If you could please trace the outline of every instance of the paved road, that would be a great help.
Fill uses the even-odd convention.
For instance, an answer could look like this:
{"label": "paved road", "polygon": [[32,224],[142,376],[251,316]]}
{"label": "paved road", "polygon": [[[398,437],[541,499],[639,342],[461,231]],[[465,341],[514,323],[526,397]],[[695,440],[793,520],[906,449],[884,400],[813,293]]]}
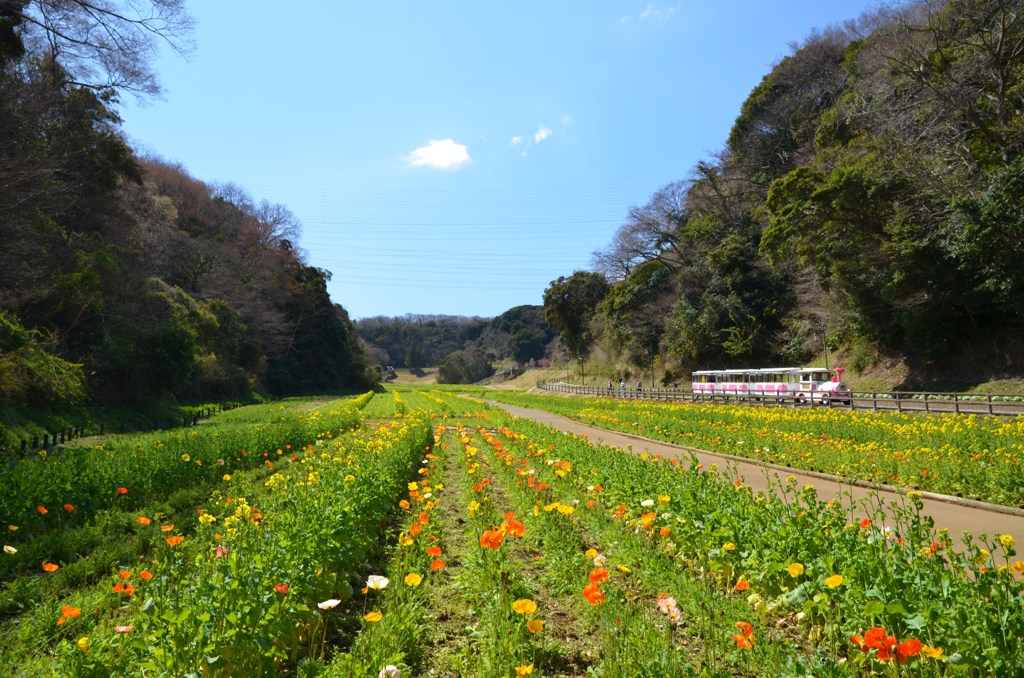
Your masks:
{"label": "paved road", "polygon": [[[1024,517],[934,500],[925,499],[924,513],[933,516],[937,528],[948,528],[950,535],[955,537],[962,532],[1013,535],[1019,539],[1024,539]],[[529,419],[558,429],[588,436],[592,440],[624,449],[631,444],[635,453],[648,452],[670,458],[689,458],[689,451],[670,444],[650,441],[631,435],[589,426],[542,410],[520,407],[488,400],[491,405],[502,408],[518,417]],[[696,452],[697,459],[707,468],[713,463],[723,467],[727,464],[735,465],[745,484],[751,486],[755,492],[769,489],[766,473],[779,474],[776,470],[766,469],[755,462],[738,462],[710,452]],[[850,494],[857,500],[867,497],[872,490],[856,486],[844,485],[808,475],[795,468],[792,473],[801,485],[814,484],[820,498],[826,499],[841,492]],[[898,497],[895,493],[874,489],[882,499],[892,500]]]}

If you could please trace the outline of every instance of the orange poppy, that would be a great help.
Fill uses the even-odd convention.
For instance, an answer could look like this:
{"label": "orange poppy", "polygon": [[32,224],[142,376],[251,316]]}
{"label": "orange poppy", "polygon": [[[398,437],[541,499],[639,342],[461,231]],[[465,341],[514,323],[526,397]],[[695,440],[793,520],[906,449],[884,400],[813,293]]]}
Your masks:
{"label": "orange poppy", "polygon": [[418,522],[423,525],[429,524],[429,514],[425,512],[421,512],[418,517]]}
{"label": "orange poppy", "polygon": [[589,580],[592,585],[597,585],[608,581],[608,570],[605,568],[594,568],[589,575]]}
{"label": "orange poppy", "polygon": [[290,585],[286,583],[284,584],[279,583],[275,585],[275,589],[278,593],[283,595],[287,593],[289,589]]}
{"label": "orange poppy", "polygon": [[399,507],[404,510],[408,510],[409,509],[411,505],[410,504],[407,500],[403,499],[399,501]]}
{"label": "orange poppy", "polygon": [[414,536],[418,536],[422,531],[422,525],[418,523],[414,523],[409,529],[409,533]]}
{"label": "orange poppy", "polygon": [[59,569],[59,566],[56,564],[48,562],[42,562],[42,569],[46,572],[50,573],[54,572]]}
{"label": "orange poppy", "polygon": [[750,586],[749,582],[741,580],[735,584],[734,589],[738,591],[743,591],[748,590]]}
{"label": "orange poppy", "polygon": [[504,540],[504,535],[500,530],[492,529],[484,532],[481,536],[479,542],[482,547],[497,550],[502,544]]}
{"label": "orange poppy", "polygon": [[74,505],[68,503],[63,505],[63,509],[68,512],[73,512],[75,508]]}
{"label": "orange poppy", "polygon": [[508,512],[504,514],[504,520],[507,521],[513,521],[515,518],[515,513],[513,512]]}
{"label": "orange poppy", "polygon": [[120,570],[118,574],[120,578],[126,580],[130,578],[131,577],[131,573],[130,571]]}
{"label": "orange poppy", "polygon": [[128,493],[128,489],[125,487],[121,487],[117,488],[117,493],[121,495],[125,495]]}
{"label": "orange poppy", "polygon": [[66,605],[62,607],[62,615],[56,625],[63,625],[68,619],[80,617],[81,609]]}
{"label": "orange poppy", "polygon": [[442,555],[442,549],[437,546],[431,546],[426,551],[427,555],[434,557]]}
{"label": "orange poppy", "polygon": [[751,649],[754,645],[754,632],[750,622],[741,621],[734,624],[735,628],[740,630],[740,634],[733,636],[732,639],[741,649]]}
{"label": "orange poppy", "polygon": [[483,484],[475,484],[473,488],[475,492],[479,493],[480,492],[481,492],[483,488]]}
{"label": "orange poppy", "polygon": [[445,566],[445,561],[438,559],[430,562],[430,568],[433,570],[442,570]]}
{"label": "orange poppy", "polygon": [[142,570],[139,574],[140,577],[145,580],[149,580],[152,579],[153,575],[152,573],[146,570]]}
{"label": "orange poppy", "polygon": [[151,524],[151,520],[148,518],[143,516],[139,516],[136,520],[137,523],[144,526],[148,526]]}
{"label": "orange poppy", "polygon": [[622,516],[627,511],[626,506],[622,505],[619,505],[616,509],[615,514],[614,512],[614,517],[618,518]]}
{"label": "orange poppy", "polygon": [[159,528],[163,532],[168,532],[174,529],[174,524],[169,524],[171,525],[164,525]]}
{"label": "orange poppy", "polygon": [[180,536],[175,536],[165,539],[169,546],[176,546],[183,542],[184,537],[179,535]]}
{"label": "orange poppy", "polygon": [[670,528],[666,527],[661,527],[660,532],[661,536],[668,536],[670,533]]}
{"label": "orange poppy", "polygon": [[521,537],[525,535],[525,524],[515,520],[511,520],[503,526],[507,535],[514,537]]}
{"label": "orange poppy", "polygon": [[596,584],[591,583],[584,587],[582,594],[585,599],[592,605],[598,605],[605,601],[606,597]]}
{"label": "orange poppy", "polygon": [[859,525],[861,529],[865,529],[871,526],[871,522],[870,520],[865,518],[861,521]]}
{"label": "orange poppy", "polygon": [[42,515],[44,515],[48,513],[48,511],[44,506],[40,505],[41,506],[37,506],[37,511]]}

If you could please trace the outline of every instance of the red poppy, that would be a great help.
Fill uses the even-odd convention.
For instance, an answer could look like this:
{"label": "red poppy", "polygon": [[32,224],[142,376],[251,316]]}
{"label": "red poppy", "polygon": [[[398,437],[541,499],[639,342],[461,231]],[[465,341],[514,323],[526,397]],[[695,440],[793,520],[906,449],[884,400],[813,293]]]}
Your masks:
{"label": "red poppy", "polygon": [[592,507],[597,503],[595,502],[597,501],[591,500],[586,503],[586,508],[590,508]]}
{"label": "red poppy", "polygon": [[616,509],[616,510],[613,516],[617,518],[622,516],[627,511],[626,506],[622,505],[619,505]]}
{"label": "red poppy", "polygon": [[480,492],[481,492],[483,488],[483,484],[475,484],[473,488],[475,492],[479,493]]}
{"label": "red poppy", "polygon": [[584,587],[582,594],[585,599],[592,605],[598,605],[605,601],[606,597],[596,584],[591,583]]}
{"label": "red poppy", "polygon": [[285,584],[277,583],[274,588],[277,592],[282,595],[287,594],[290,585],[286,583]]}
{"label": "red poppy", "polygon": [[859,525],[861,529],[865,529],[871,526],[871,521],[866,518],[861,521]]}
{"label": "red poppy", "polygon": [[121,495],[125,495],[128,493],[128,489],[125,487],[120,487],[116,489],[117,493]]}
{"label": "red poppy", "polygon": [[431,562],[429,567],[433,570],[442,570],[445,566],[445,561],[437,559]]}
{"label": "red poppy", "polygon": [[433,546],[426,550],[427,555],[433,557],[440,556],[442,553],[442,549],[437,546]]}

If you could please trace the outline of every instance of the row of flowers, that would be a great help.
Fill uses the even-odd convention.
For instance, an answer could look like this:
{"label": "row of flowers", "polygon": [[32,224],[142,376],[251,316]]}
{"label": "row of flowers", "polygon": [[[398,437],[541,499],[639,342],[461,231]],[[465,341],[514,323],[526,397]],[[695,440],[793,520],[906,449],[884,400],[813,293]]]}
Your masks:
{"label": "row of flowers", "polygon": [[[233,487],[229,496],[216,492],[196,533],[188,535],[170,533],[147,566],[143,590],[120,590],[126,602],[107,619],[92,619],[93,631],[83,643],[66,643],[58,652],[61,670],[68,675],[85,675],[100,669],[107,675],[135,675],[142,669],[158,673],[186,674],[215,671],[233,675],[275,675],[282,667],[303,657],[322,655],[330,610],[351,600],[360,578],[359,569],[376,543],[394,508],[394,497],[420,465],[425,446],[431,443],[429,424],[424,417],[410,416],[398,425],[388,424],[330,439],[285,458],[265,484],[245,498]],[[134,572],[123,584],[134,582]]]}
{"label": "row of flowers", "polygon": [[689,446],[885,484],[977,498],[1014,506],[1024,502],[1024,416],[1005,420],[969,415],[946,415],[930,417],[909,414],[745,407],[741,406],[630,401],[616,399],[543,397],[499,392],[492,397],[506,402],[548,410],[602,427]]}
{"label": "row of flowers", "polygon": [[[1002,534],[980,543],[969,539],[958,546],[945,533],[933,531],[917,497],[909,496],[903,506],[871,505],[872,518],[856,521],[836,502],[819,502],[813,488],[782,483],[774,496],[755,496],[740,481],[716,471],[635,455],[609,448],[595,449],[588,441],[526,421],[516,421],[507,433],[512,442],[540,453],[532,468],[523,470],[534,488],[546,482],[571,491],[586,508],[607,506],[610,517],[633,531],[653,553],[666,556],[710,589],[731,594],[747,604],[747,613],[735,621],[733,643],[742,650],[754,649],[759,627],[771,633],[801,631],[833,661],[869,672],[872,663],[928,661],[929,672],[953,673],[972,666],[985,675],[1014,675],[1023,667],[1019,632],[1024,629],[1024,615],[1018,611],[1022,587],[1015,574],[1024,564],[1014,560],[1014,539]],[[560,478],[550,470],[568,461],[574,472]],[[601,581],[591,581],[585,597],[599,599]],[[675,609],[675,600],[666,594],[658,608]],[[879,647],[874,640],[883,628],[888,629]]]}

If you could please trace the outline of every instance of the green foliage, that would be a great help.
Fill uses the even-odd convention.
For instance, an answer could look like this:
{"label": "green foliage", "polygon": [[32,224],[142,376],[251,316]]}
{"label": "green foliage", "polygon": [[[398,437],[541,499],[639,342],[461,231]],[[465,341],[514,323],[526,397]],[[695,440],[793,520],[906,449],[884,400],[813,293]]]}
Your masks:
{"label": "green foliage", "polygon": [[577,271],[567,278],[561,276],[550,284],[544,293],[544,313],[547,324],[553,329],[560,332],[563,340],[571,356],[575,358],[588,355],[592,338],[589,327],[589,322],[610,288],[603,274],[581,271]]}
{"label": "green foliage", "polygon": [[491,362],[491,357],[479,348],[466,349],[468,350],[454,352],[443,359],[440,363],[438,369],[438,384],[463,384],[473,383],[490,376],[495,372]]}
{"label": "green foliage", "polygon": [[0,399],[6,407],[25,405],[39,407],[57,407],[78,404],[86,397],[85,379],[81,366],[67,362],[47,351],[42,345],[40,334],[35,331],[26,330],[12,314],[0,310]]}

